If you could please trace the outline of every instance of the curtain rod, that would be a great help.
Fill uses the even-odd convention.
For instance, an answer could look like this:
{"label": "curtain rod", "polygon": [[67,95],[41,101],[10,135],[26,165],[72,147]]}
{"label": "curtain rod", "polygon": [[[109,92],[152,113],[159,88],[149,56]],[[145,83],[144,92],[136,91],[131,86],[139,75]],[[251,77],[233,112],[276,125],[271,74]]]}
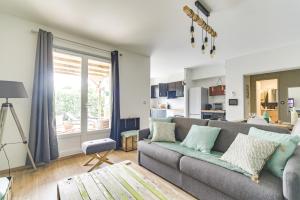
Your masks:
{"label": "curtain rod", "polygon": [[[103,49],[96,47],[81,43],[67,39],[63,38],[53,35],[54,38],[57,39],[65,41],[76,44],[87,47],[95,49],[109,53],[111,53],[111,51],[109,50]],[[39,32],[35,30],[31,30],[32,33],[37,33]]]}

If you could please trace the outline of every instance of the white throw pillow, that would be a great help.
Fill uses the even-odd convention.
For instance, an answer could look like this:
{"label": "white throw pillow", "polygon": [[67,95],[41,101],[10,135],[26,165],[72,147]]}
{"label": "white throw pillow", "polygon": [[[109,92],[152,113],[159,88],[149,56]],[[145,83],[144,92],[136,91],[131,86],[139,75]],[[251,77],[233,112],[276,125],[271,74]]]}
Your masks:
{"label": "white throw pillow", "polygon": [[151,142],[176,142],[175,137],[175,123],[159,122],[153,122],[153,136],[151,140]]}
{"label": "white throw pillow", "polygon": [[296,123],[295,126],[294,126],[291,134],[294,135],[300,135],[300,118],[299,118]]}
{"label": "white throw pillow", "polygon": [[278,144],[274,142],[272,142],[247,135],[239,133],[232,144],[231,144],[229,148],[223,155],[220,159],[239,167],[254,177],[258,178],[260,172],[263,168],[267,161],[277,148]]}

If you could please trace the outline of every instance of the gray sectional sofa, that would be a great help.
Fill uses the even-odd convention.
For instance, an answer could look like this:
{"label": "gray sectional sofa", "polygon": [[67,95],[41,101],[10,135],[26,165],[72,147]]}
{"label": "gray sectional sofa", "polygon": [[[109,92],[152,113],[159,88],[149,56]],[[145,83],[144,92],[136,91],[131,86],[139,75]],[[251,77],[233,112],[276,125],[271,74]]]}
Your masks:
{"label": "gray sectional sofa", "polygon": [[[287,163],[284,172],[283,179],[274,176],[268,171],[264,170],[262,171],[259,184],[255,183],[248,177],[241,174],[204,161],[183,155],[177,152],[167,149],[143,139],[148,137],[149,133],[149,129],[139,131],[138,154],[138,160],[140,165],[146,168],[186,191],[195,197],[204,200],[280,200],[284,199],[293,200],[300,200],[300,150],[299,146],[294,154]],[[177,140],[182,141],[188,133],[190,128],[193,124],[205,126],[220,127],[221,131],[216,141],[213,149],[214,151],[225,152],[234,140],[238,133],[242,133],[247,134],[251,126],[264,130],[282,133],[289,133],[288,130],[279,128],[272,126],[250,125],[245,123],[214,121],[186,118],[174,118],[172,122],[176,123],[176,128],[175,132]]]}

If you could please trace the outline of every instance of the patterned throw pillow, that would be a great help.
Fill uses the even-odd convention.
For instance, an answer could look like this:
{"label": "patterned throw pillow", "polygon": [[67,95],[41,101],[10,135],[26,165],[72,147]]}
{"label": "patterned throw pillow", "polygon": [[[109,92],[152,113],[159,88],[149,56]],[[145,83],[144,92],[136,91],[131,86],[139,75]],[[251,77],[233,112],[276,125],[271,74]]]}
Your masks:
{"label": "patterned throw pillow", "polygon": [[249,135],[258,138],[278,143],[279,145],[277,149],[270,159],[267,163],[266,167],[275,175],[281,178],[282,178],[284,169],[286,164],[288,160],[294,153],[300,140],[299,136],[295,135],[286,134],[282,134],[274,132],[266,131],[258,129],[254,127],[251,127],[249,131]]}
{"label": "patterned throw pillow", "polygon": [[149,118],[149,127],[150,133],[148,137],[148,139],[151,139],[152,138],[154,129],[153,128],[153,123],[156,122],[166,122],[171,123],[172,119],[173,118]]}
{"label": "patterned throw pillow", "polygon": [[264,166],[267,161],[277,148],[278,144],[274,142],[269,141],[260,139],[247,135],[239,133],[232,144],[230,145],[229,149],[225,152],[221,158],[223,160],[239,167],[254,177],[258,178],[260,172]]}
{"label": "patterned throw pillow", "polygon": [[153,136],[151,140],[151,142],[176,142],[175,137],[175,123],[159,122],[154,122],[153,125]]}

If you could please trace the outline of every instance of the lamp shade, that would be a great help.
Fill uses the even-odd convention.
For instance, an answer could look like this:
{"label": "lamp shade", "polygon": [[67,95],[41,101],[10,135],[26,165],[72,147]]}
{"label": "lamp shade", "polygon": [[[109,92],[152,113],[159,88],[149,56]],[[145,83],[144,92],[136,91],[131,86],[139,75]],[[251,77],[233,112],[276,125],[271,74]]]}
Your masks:
{"label": "lamp shade", "polygon": [[24,86],[22,82],[10,81],[4,81],[0,80],[0,98],[27,98],[28,96]]}

